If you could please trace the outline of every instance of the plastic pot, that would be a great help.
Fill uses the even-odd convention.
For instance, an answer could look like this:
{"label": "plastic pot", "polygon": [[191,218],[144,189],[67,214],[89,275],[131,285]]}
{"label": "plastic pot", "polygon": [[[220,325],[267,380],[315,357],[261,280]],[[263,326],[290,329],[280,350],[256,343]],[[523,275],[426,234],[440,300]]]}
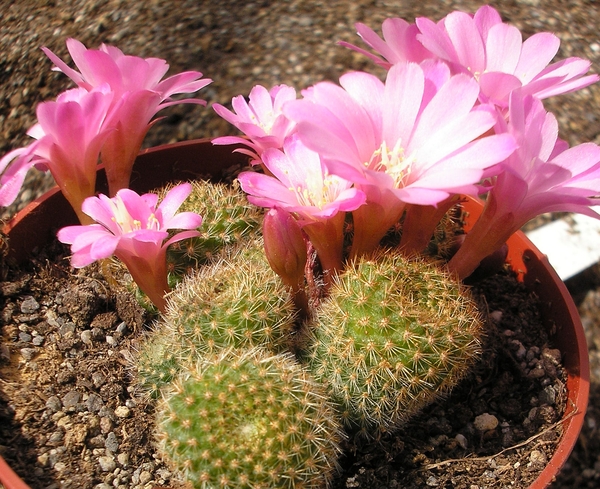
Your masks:
{"label": "plastic pot", "polygon": [[[530,290],[536,293],[542,303],[542,315],[554,345],[560,349],[568,375],[567,386],[568,396],[563,425],[563,435],[555,453],[530,489],[543,489],[551,483],[571,453],[583,424],[589,393],[589,363],[587,346],[581,321],[576,307],[567,289],[547,260],[521,232],[516,232],[507,243],[509,248],[507,261]],[[137,158],[130,187],[138,192],[145,192],[169,182],[211,177],[218,180],[233,166],[246,164],[248,158],[242,154],[232,152],[233,146],[213,146],[208,139],[165,145],[145,150]],[[20,211],[5,227],[3,231],[8,236],[10,249],[8,259],[17,264],[24,261],[37,248],[55,238],[56,231],[63,226],[76,223],[77,217],[56,187]],[[0,481],[6,489],[24,489],[29,488],[0,457]],[[467,231],[482,210],[482,203],[470,199],[464,204],[468,214],[466,226]],[[106,192],[106,181],[103,170],[99,170],[97,187],[100,192]]]}

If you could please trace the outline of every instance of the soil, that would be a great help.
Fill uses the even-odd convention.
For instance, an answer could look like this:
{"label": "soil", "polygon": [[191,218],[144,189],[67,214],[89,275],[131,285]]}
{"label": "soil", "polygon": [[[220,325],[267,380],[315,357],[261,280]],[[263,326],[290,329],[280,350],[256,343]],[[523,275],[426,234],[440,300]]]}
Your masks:
{"label": "soil", "polygon": [[[68,264],[68,250],[56,243],[53,249],[43,251],[30,262],[27,270],[11,271],[1,284],[2,346],[0,353],[0,444],[1,454],[32,488],[127,488],[176,487],[182,483],[156,452],[153,433],[154,403],[140,395],[135,386],[132,359],[151,319],[126,291],[112,292],[96,265],[75,272]],[[332,488],[421,488],[528,487],[550,459],[561,433],[560,419],[565,403],[565,375],[560,364],[560,352],[549,344],[538,314],[536,299],[527,293],[509,272],[505,270],[476,284],[473,289],[482,309],[489,313],[484,351],[481,360],[448,397],[429,406],[404,429],[370,444],[348,440],[341,463],[344,471],[332,481]]]}

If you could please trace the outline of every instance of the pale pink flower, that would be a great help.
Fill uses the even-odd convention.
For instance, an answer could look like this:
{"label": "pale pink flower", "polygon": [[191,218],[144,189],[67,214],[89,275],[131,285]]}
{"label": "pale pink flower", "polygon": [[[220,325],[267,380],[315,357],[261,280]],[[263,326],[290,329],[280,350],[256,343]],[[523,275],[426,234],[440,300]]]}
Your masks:
{"label": "pale pink flower", "polygon": [[558,51],[560,41],[554,34],[545,32],[534,34],[523,42],[521,32],[514,26],[502,22],[500,15],[493,7],[485,5],[479,8],[474,15],[459,11],[454,11],[437,23],[427,18],[416,18],[416,24],[420,32],[417,38],[424,47],[436,56],[450,63],[454,72],[465,72],[476,78],[481,87],[483,101],[489,100],[498,105],[504,107],[508,104],[508,97],[511,91],[521,87],[524,95],[530,94],[542,99],[555,95],[570,92],[587,86],[599,80],[597,75],[582,76],[590,69],[590,61],[574,57],[555,63],[549,64]]}
{"label": "pale pink flower", "polygon": [[596,218],[600,217],[590,206],[600,204],[600,147],[592,143],[585,143],[568,149],[566,143],[558,138],[558,125],[555,116],[545,111],[541,101],[531,96],[523,96],[517,91],[512,93],[510,98],[508,127],[503,128],[515,137],[520,147],[503,163],[504,170],[496,176],[488,195],[483,213],[467,236],[462,246],[449,263],[449,268],[463,278],[471,274],[482,259],[501,247],[511,234],[522,227],[529,220],[542,213],[562,211],[582,213]]}
{"label": "pale pink flower", "polygon": [[[164,297],[168,290],[166,256],[167,247],[171,244],[201,234],[195,229],[202,224],[202,217],[192,212],[175,213],[191,192],[192,188],[188,182],[172,188],[158,206],[158,195],[149,193],[141,196],[129,189],[120,189],[114,198],[102,195],[86,198],[81,209],[97,223],[83,226],[69,226],[61,229],[58,233],[58,240],[71,245],[72,256],[71,265],[77,268],[83,267],[101,259],[115,255],[126,265],[134,280],[140,288],[162,312],[167,302]],[[169,229],[188,229],[169,238]]]}
{"label": "pale pink flower", "polygon": [[272,176],[253,171],[243,172],[238,177],[243,190],[248,193],[248,200],[255,205],[266,207],[278,207],[295,215],[300,225],[307,234],[317,253],[324,269],[333,272],[342,268],[343,232],[345,211],[351,211],[362,205],[365,201],[364,193],[352,187],[352,183],[329,173],[318,155],[306,147],[293,135],[285,141],[283,151],[273,148],[267,149],[263,154],[263,163]]}
{"label": "pale pink flower", "polygon": [[201,79],[202,73],[195,71],[188,71],[163,79],[169,67],[165,60],[126,55],[118,48],[102,44],[99,49],[88,49],[80,42],[74,39],[67,39],[67,48],[79,72],[71,68],[51,51],[44,47],[43,51],[55,64],[58,70],[63,72],[80,87],[89,91],[101,85],[107,84],[114,94],[114,104],[120,104],[120,111],[115,123],[115,130],[111,132],[102,150],[102,160],[106,168],[110,196],[114,195],[117,190],[128,186],[132,167],[147,131],[155,121],[150,121],[156,113],[166,107],[182,103],[191,103],[205,105],[205,101],[198,99],[171,100],[172,95],[196,92],[210,83],[211,79]]}
{"label": "pale pink flower", "polygon": [[426,59],[430,59],[435,56],[423,46],[417,39],[418,29],[415,24],[409,24],[406,20],[399,18],[387,18],[382,25],[383,39],[369,27],[361,23],[354,24],[358,34],[366,44],[382,56],[378,56],[364,49],[344,41],[337,42],[338,44],[351,49],[365,55],[388,70],[393,64],[401,62],[420,62]]}
{"label": "pale pink flower", "polygon": [[213,140],[213,144],[242,144],[250,148],[235,150],[251,157],[254,163],[260,163],[262,153],[269,148],[281,149],[286,138],[294,132],[294,124],[282,113],[282,105],[288,101],[296,99],[296,92],[294,88],[282,84],[274,87],[269,90],[260,85],[254,86],[249,95],[249,102],[241,95],[232,98],[232,106],[235,112],[230,111],[222,105],[216,103],[212,105],[217,114],[239,129],[248,139],[235,136],[220,137]]}
{"label": "pale pink flower", "polygon": [[372,250],[390,227],[398,221],[406,203],[436,205],[456,193],[477,194],[479,181],[489,168],[504,160],[516,148],[512,136],[505,134],[481,137],[496,124],[497,114],[492,107],[477,104],[479,88],[475,80],[465,75],[450,76],[447,67],[440,63],[429,66],[427,70],[415,63],[399,63],[390,68],[385,84],[372,75],[360,72],[346,74],[340,78],[341,87],[327,82],[319,83],[307,91],[304,99],[287,103],[283,112],[297,123],[298,135],[305,145],[320,154],[329,171],[355,183],[367,195],[367,204],[354,211],[354,240],[351,253],[355,256]]}
{"label": "pale pink flower", "polygon": [[86,222],[88,217],[81,213],[81,205],[85,198],[94,195],[97,167],[100,150],[113,127],[112,123],[119,106],[114,104],[113,94],[105,84],[89,92],[85,89],[77,88],[62,93],[56,100],[39,104],[37,108],[38,123],[31,127],[28,134],[38,140],[27,147],[14,150],[0,160],[0,171],[2,171],[2,187],[0,204],[7,205],[15,198],[27,170],[35,165],[39,168],[50,171],[65,197],[77,214],[81,222]]}

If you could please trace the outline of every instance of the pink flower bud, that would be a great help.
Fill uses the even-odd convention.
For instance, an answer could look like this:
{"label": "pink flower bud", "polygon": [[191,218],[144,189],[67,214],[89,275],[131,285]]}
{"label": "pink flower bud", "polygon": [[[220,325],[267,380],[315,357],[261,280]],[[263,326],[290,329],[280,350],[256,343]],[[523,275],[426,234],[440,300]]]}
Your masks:
{"label": "pink flower bud", "polygon": [[293,290],[297,290],[303,281],[305,264],[307,260],[306,242],[300,227],[294,217],[282,208],[273,207],[266,215],[263,222],[263,232],[265,253],[271,267],[282,279],[285,284],[291,286]]}

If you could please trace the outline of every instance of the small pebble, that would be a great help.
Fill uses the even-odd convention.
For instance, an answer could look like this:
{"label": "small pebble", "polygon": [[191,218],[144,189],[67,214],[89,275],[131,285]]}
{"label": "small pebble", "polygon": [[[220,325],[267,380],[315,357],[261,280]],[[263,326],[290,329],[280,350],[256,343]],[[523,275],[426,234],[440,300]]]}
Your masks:
{"label": "small pebble", "polygon": [[103,373],[99,372],[94,372],[91,377],[93,383],[96,388],[100,387],[104,384],[106,380],[106,376]]}
{"label": "small pebble", "polygon": [[80,335],[81,341],[85,344],[92,344],[92,332],[89,330],[83,330]]}
{"label": "small pebble", "polygon": [[62,431],[54,431],[50,436],[48,440],[51,444],[55,444],[60,443],[64,439],[64,435]]}
{"label": "small pebble", "polygon": [[115,452],[117,451],[119,447],[119,443],[117,438],[114,432],[109,432],[106,438],[105,445],[106,449],[112,451],[110,452]]}
{"label": "small pebble", "polygon": [[145,484],[152,480],[152,475],[150,472],[146,471],[142,471],[139,476],[139,480],[140,484]]}
{"label": "small pebble", "polygon": [[75,324],[71,322],[68,322],[60,327],[59,330],[59,334],[63,337],[67,337],[73,334],[75,330]]}
{"label": "small pebble", "polygon": [[125,453],[119,453],[117,457],[117,460],[119,464],[125,467],[126,466],[129,464],[129,454],[124,452]]}
{"label": "small pebble", "polygon": [[34,348],[24,348],[20,349],[21,356],[22,356],[24,360],[28,361],[33,359],[36,353],[36,349]]}
{"label": "small pebble", "polygon": [[72,390],[63,396],[62,401],[64,407],[66,408],[70,408],[76,406],[76,404],[80,402],[81,398],[81,393],[75,390]]}
{"label": "small pebble", "polygon": [[468,444],[467,440],[465,436],[459,433],[455,437],[455,439],[461,448],[466,449],[467,449],[468,445]]}
{"label": "small pebble", "polygon": [[86,406],[89,412],[99,412],[102,407],[104,406],[104,402],[102,398],[98,395],[97,394],[91,393],[86,401]]}
{"label": "small pebble", "polygon": [[102,417],[99,424],[101,432],[105,434],[111,431],[113,427],[113,423],[111,419],[107,417]]}
{"label": "small pebble", "polygon": [[30,342],[32,339],[32,335],[28,334],[30,333],[20,332],[19,335],[19,340],[23,342]]}
{"label": "small pebble", "polygon": [[547,463],[547,459],[546,455],[542,452],[538,450],[533,450],[530,454],[529,459],[531,464],[536,465],[544,465]]}
{"label": "small pebble", "polygon": [[45,340],[45,336],[41,335],[38,335],[33,338],[32,342],[34,346],[42,346]]}
{"label": "small pebble", "polygon": [[118,406],[115,410],[115,415],[119,418],[125,418],[129,417],[130,413],[130,409],[126,406]]}
{"label": "small pebble", "polygon": [[113,457],[111,456],[102,456],[98,458],[98,462],[102,471],[105,472],[111,472],[115,470],[116,466],[116,462],[115,462]]}
{"label": "small pebble", "polygon": [[496,310],[497,311],[492,311],[489,316],[496,324],[499,324],[502,319],[503,314],[502,311]]}
{"label": "small pebble", "polygon": [[553,386],[550,385],[545,387],[543,391],[539,394],[539,400],[540,404],[554,405],[554,404],[556,400],[556,391]]}
{"label": "small pebble", "polygon": [[473,423],[475,427],[478,431],[483,432],[495,429],[499,424],[498,420],[495,416],[488,413],[483,413],[475,418],[474,423]]}
{"label": "small pebble", "polygon": [[36,311],[40,308],[40,304],[33,297],[29,296],[22,302],[21,307],[20,309],[23,314],[30,314]]}
{"label": "small pebble", "polygon": [[427,486],[432,487],[437,487],[439,484],[439,480],[434,476],[430,476],[427,480],[426,482]]}
{"label": "small pebble", "polygon": [[56,412],[60,410],[62,406],[62,404],[60,400],[57,396],[52,396],[47,399],[46,404],[46,408],[52,410],[50,411]]}

